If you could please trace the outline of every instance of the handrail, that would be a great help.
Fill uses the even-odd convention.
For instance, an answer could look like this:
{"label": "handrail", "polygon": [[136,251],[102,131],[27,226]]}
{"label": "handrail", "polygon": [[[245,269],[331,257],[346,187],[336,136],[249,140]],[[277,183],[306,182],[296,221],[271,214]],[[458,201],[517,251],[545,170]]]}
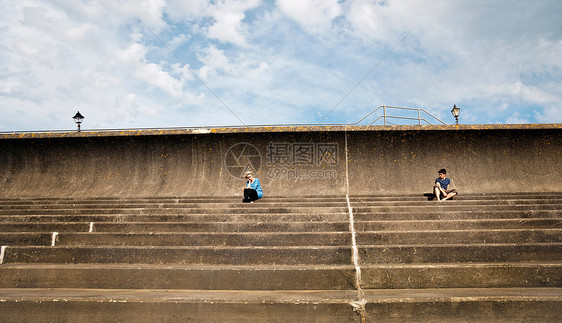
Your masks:
{"label": "handrail", "polygon": [[[374,109],[358,121],[354,123],[334,123],[312,124],[280,124],[258,125],[245,125],[223,126],[205,126],[183,127],[146,128],[109,129],[82,129],[81,132],[97,132],[120,131],[127,131],[174,130],[203,129],[226,128],[277,127],[320,126],[352,126],[359,125],[370,116],[381,109],[383,109],[383,115],[377,118],[368,125],[371,125],[382,118],[384,118],[384,125],[393,124],[387,120],[390,119],[418,120],[418,124],[421,125],[423,121],[432,126],[432,123],[426,119],[421,117],[421,112],[425,113],[444,125],[447,124],[422,108],[413,108],[390,106],[381,105]],[[17,130],[19,131],[0,131],[0,134],[12,134],[35,133],[59,133],[74,132],[77,130],[46,130],[24,131]],[[416,118],[411,117],[393,116],[387,114],[387,109],[393,109],[413,111],[418,111],[418,117]]]}
{"label": "handrail", "polygon": [[[422,118],[422,112],[425,113],[443,125],[447,124],[441,120],[422,108],[413,108],[390,106],[383,106],[378,107],[372,111],[355,124],[358,124],[377,111],[382,108],[383,110],[383,115],[377,118],[368,125],[372,125],[376,122],[382,118],[384,119],[384,125],[388,125],[389,122],[388,119],[416,120],[418,121],[418,125],[422,125],[422,121],[430,125],[434,125],[430,121],[425,118]],[[417,111],[417,117],[408,117],[393,115],[387,115],[387,109],[404,110],[413,111]]]}

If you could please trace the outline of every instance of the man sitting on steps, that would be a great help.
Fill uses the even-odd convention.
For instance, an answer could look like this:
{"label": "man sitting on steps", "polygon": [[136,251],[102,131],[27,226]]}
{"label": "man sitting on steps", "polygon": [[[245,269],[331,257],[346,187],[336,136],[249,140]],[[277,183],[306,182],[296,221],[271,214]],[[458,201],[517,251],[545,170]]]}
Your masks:
{"label": "man sitting on steps", "polygon": [[[458,194],[456,189],[452,188],[453,184],[451,183],[451,179],[446,178],[446,170],[441,168],[438,172],[439,177],[435,180],[434,189],[434,193],[436,197],[439,202],[449,199]],[[443,199],[440,198],[443,197]]]}

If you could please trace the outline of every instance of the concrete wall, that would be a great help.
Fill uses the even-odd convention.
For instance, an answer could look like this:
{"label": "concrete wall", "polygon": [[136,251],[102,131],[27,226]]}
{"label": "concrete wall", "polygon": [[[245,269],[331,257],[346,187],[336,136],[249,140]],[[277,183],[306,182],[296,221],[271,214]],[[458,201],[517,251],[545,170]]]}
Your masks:
{"label": "concrete wall", "polygon": [[[292,195],[343,195],[346,191],[346,165],[349,171],[349,187],[352,195],[365,194],[428,193],[440,167],[446,169],[461,192],[495,192],[562,191],[562,125],[529,125],[525,126],[438,126],[265,128],[104,132],[26,134],[0,134],[0,197],[36,197],[153,196],[240,195],[244,182],[241,176],[246,169],[255,170],[267,196]],[[346,142],[348,147],[347,166],[345,152]]]}
{"label": "concrete wall", "polygon": [[403,192],[412,193],[423,191],[429,192],[440,168],[445,168],[460,192],[514,192],[537,191],[562,191],[562,133],[560,129],[505,129],[498,127],[489,129],[469,129],[447,131],[429,130],[370,132],[349,132],[350,185],[352,194],[387,193]]}

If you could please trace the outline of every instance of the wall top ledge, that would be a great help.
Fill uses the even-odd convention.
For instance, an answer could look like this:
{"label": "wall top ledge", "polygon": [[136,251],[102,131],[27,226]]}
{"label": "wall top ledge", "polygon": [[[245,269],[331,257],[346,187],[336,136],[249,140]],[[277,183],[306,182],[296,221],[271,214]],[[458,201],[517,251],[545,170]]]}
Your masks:
{"label": "wall top ledge", "polygon": [[0,139],[68,138],[69,137],[110,137],[143,136],[178,135],[197,135],[218,134],[241,133],[279,133],[302,132],[335,132],[348,131],[352,132],[369,131],[475,131],[498,130],[558,130],[562,129],[562,123],[554,123],[552,124],[484,124],[462,125],[404,125],[382,126],[333,125],[275,126],[220,127],[176,128],[146,129],[102,129],[82,130],[81,132],[66,130],[68,131],[24,131],[0,132]]}

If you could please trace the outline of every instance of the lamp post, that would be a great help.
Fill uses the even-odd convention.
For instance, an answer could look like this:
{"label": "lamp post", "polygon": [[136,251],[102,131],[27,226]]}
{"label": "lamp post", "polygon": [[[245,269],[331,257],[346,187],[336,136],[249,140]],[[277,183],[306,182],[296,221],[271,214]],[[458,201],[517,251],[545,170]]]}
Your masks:
{"label": "lamp post", "polygon": [[460,113],[460,108],[456,107],[456,103],[451,111],[452,114],[455,118],[457,126],[458,124],[458,117]]}
{"label": "lamp post", "polygon": [[80,132],[80,125],[82,122],[84,118],[85,117],[81,115],[79,111],[78,111],[73,118],[77,125],[77,131]]}

